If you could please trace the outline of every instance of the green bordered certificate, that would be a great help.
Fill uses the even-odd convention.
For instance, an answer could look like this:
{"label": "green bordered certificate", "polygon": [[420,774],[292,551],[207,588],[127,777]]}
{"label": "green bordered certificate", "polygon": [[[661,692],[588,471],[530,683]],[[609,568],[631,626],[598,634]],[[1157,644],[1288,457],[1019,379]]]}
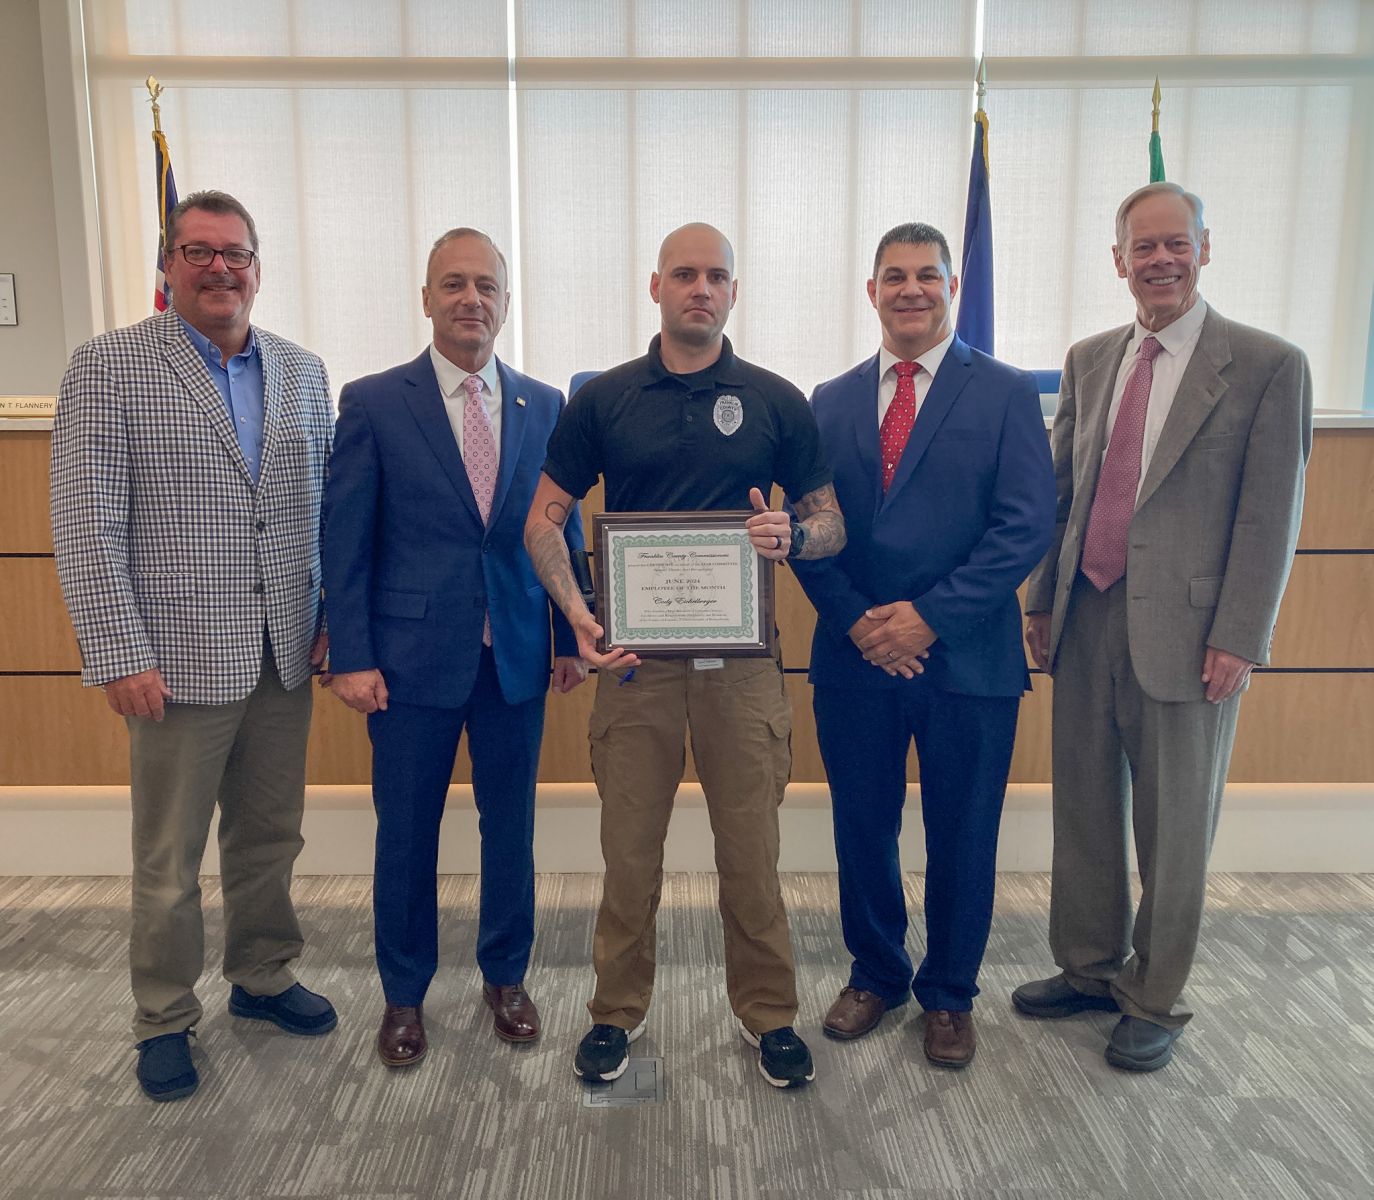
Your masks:
{"label": "green bordered certificate", "polygon": [[745,527],[750,510],[697,513],[604,513],[593,516],[597,621],[605,631],[599,648],[624,647],[642,657],[751,656],[773,655],[776,642],[773,563],[761,557],[750,543]]}

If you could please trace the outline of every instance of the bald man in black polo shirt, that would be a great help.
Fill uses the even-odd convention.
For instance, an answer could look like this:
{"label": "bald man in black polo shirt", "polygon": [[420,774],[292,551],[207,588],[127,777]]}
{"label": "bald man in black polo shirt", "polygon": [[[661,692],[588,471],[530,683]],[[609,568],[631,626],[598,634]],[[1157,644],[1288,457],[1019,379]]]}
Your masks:
{"label": "bald man in black polo shirt", "polygon": [[[828,557],[844,546],[844,529],[814,420],[801,392],[781,378],[737,358],[723,332],[737,289],[730,243],[712,226],[692,223],[665,238],[649,287],[662,327],[645,356],[601,374],[579,390],[556,427],[526,528],[526,545],[541,580],[577,633],[580,655],[600,669],[590,732],[593,764],[602,803],[601,834],[606,873],[593,950],[598,987],[588,1007],[594,1023],[576,1053],[575,1072],[590,1082],[614,1080],[627,1068],[629,1043],[642,1033],[655,975],[655,919],[661,885],[664,837],[684,765],[684,736],[688,729],[715,836],[730,1001],[746,1041],[760,1050],[760,1071],[774,1087],[799,1086],[815,1077],[810,1052],[791,1027],[797,1009],[792,949],[777,876],[779,807],[790,770],[790,711],[778,662],[769,658],[639,660],[622,648],[596,651],[602,630],[583,603],[571,571],[561,528],[572,505],[604,475],[607,511],[755,510],[747,529],[756,552],[769,559]],[[767,509],[765,497],[776,481],[794,504],[802,533],[795,538],[788,514]]]}

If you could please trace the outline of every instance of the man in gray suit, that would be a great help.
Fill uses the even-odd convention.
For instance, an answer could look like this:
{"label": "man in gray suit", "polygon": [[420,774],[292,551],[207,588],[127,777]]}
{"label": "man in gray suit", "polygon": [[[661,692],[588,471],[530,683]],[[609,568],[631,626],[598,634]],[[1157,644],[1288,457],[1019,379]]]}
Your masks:
{"label": "man in gray suit", "polygon": [[[1200,300],[1196,282],[1211,253],[1200,200],[1174,183],[1154,183],[1129,195],[1116,213],[1115,265],[1136,299],[1136,322],[1083,340],[1068,351],[1052,438],[1058,496],[1057,539],[1028,584],[1026,640],[1036,665],[1053,674],[1054,845],[1049,944],[1062,973],[1015,989],[1013,1003],[1031,1017],[1061,1017],[1096,1009],[1123,1013],[1105,1052],[1112,1066],[1144,1072],[1164,1067],[1191,1012],[1181,996],[1193,959],[1203,907],[1207,865],[1234,737],[1240,693],[1254,665],[1267,661],[1274,623],[1294,553],[1311,442],[1312,386],[1306,356],[1290,343],[1223,317]],[[1132,926],[1126,812],[1133,821],[1143,896]]]}
{"label": "man in gray suit", "polygon": [[106,333],[76,349],[61,386],[52,439],[52,516],[58,573],[83,656],[83,684],[103,687],[110,707],[128,721],[131,752],[133,864],[130,960],[140,1085],[153,1101],[188,1096],[199,1084],[187,1037],[203,1012],[193,990],[205,959],[198,873],[215,805],[218,809],[230,1013],[305,1035],[326,1034],[337,1022],[330,1002],[297,984],[288,966],[303,947],[290,896],[291,867],[300,849],[312,667],[324,657],[320,584],[321,500],[333,425],[327,380],[319,358],[248,322],[261,275],[256,230],[246,208],[223,192],[201,192],[182,201],[168,217],[166,270],[173,307],[136,325]]}

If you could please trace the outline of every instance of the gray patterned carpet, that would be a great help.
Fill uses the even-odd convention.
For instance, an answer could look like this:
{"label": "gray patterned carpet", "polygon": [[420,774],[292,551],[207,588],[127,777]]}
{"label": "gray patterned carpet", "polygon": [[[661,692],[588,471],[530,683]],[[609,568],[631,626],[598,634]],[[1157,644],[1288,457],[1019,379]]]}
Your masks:
{"label": "gray patterned carpet", "polygon": [[[1016,1200],[1103,1197],[1217,1200],[1374,1197],[1374,876],[1216,876],[1191,995],[1199,1012],[1168,1069],[1143,1078],[1114,1071],[1101,1058],[1111,1014],[1045,1023],[1017,1018],[1007,999],[1016,983],[1045,973],[1046,876],[1003,875],[979,1004],[980,1054],[966,1073],[936,1072],[922,1058],[914,1005],[860,1043],[837,1044],[820,1037],[819,1020],[844,976],[833,875],[785,876],[803,994],[800,1030],[812,1044],[819,1075],[811,1089],[778,1094],[761,1080],[726,1007],[712,875],[671,875],[664,890],[658,996],[636,1055],[665,1060],[665,1102],[636,1108],[586,1108],[569,1063],[586,1024],[587,962],[598,879],[557,874],[539,878],[540,931],[530,986],[545,1015],[543,1041],[517,1050],[492,1039],[474,966],[476,879],[444,878],[442,967],[426,1008],[432,1053],[413,1074],[389,1074],[372,1056],[380,993],[370,959],[369,879],[302,878],[296,891],[309,942],[300,975],[340,1008],[340,1029],[315,1042],[226,1015],[227,987],[207,961],[198,1094],[186,1102],[153,1106],[137,1092],[127,1040],[126,879],[0,879],[0,1197],[124,1200],[293,1197],[416,1200],[421,1197],[771,1200],[796,1197]],[[220,944],[218,881],[205,880],[210,947]],[[914,910],[923,881],[908,881]]]}

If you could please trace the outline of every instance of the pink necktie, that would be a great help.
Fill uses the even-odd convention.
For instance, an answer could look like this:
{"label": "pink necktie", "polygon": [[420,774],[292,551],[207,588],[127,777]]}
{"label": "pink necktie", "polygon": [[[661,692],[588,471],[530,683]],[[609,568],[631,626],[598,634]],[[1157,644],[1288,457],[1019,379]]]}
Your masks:
{"label": "pink necktie", "polygon": [[[482,396],[482,380],[476,375],[470,375],[464,380],[465,396],[463,423],[463,459],[484,526],[489,520],[498,472],[499,460],[492,424]],[[488,614],[484,619],[483,644],[492,645],[490,621]]]}
{"label": "pink necktie", "polygon": [[1145,422],[1153,376],[1153,361],[1163,347],[1154,336],[1146,336],[1139,349],[1137,361],[1128,378],[1099,475],[1081,555],[1081,571],[1103,593],[1126,574],[1128,530],[1134,513],[1140,475]]}
{"label": "pink necktie", "polygon": [[898,377],[896,391],[881,424],[879,434],[883,490],[888,490],[914,424],[915,414],[914,376],[920,368],[917,362],[898,361],[892,366]]}

